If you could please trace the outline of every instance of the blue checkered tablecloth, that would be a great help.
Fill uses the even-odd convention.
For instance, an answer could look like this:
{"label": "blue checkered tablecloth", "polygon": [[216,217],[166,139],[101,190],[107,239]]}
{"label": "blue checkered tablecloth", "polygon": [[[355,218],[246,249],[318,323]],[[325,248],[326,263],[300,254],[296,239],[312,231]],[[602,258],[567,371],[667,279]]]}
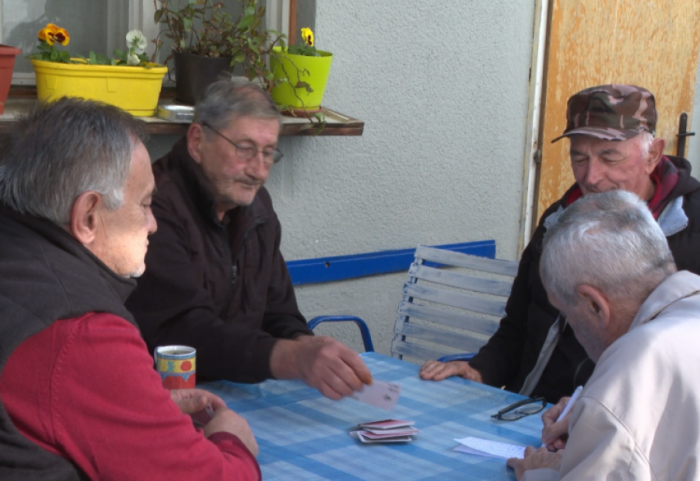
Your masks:
{"label": "blue checkered tablecloth", "polygon": [[[253,430],[260,448],[259,460],[264,480],[305,480],[395,480],[399,481],[498,480],[515,479],[503,461],[452,451],[458,445],[453,439],[472,436],[515,444],[540,446],[541,423],[539,414],[508,422],[493,420],[490,415],[523,397],[519,395],[460,379],[451,378],[441,382],[423,381],[418,378],[419,366],[375,353],[364,353],[362,357],[376,379],[397,383],[402,387],[398,406],[390,412],[348,399],[333,402],[299,381],[268,381],[255,385],[238,384],[224,381],[203,384],[199,386],[221,396],[229,407],[245,417]],[[364,445],[347,434],[360,422],[394,418],[414,421],[420,431],[412,443]]]}

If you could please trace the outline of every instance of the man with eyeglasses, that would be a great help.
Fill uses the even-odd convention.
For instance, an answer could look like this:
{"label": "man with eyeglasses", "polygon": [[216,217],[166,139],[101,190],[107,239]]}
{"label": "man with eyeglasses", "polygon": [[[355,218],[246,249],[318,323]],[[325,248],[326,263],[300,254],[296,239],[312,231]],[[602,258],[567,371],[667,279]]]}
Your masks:
{"label": "man with eyeglasses", "polygon": [[199,380],[225,379],[237,382],[255,383],[269,378],[302,380],[331,399],[341,399],[371,382],[370,372],[356,353],[331,337],[313,335],[298,309],[292,284],[280,250],[281,230],[269,193],[263,186],[273,164],[283,157],[277,147],[282,116],[265,90],[247,80],[225,79],[212,84],[196,107],[194,120],[187,133],[166,156],[154,163],[157,192],[152,207],[160,229],[150,238],[149,252],[146,258],[147,270],[127,304],[137,321],[150,349],[160,345],[183,344],[197,348],[197,374]]}

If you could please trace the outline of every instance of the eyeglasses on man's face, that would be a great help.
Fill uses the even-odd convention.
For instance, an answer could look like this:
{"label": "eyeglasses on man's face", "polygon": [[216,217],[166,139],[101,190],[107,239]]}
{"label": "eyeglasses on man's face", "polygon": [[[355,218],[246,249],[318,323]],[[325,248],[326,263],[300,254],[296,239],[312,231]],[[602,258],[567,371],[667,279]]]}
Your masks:
{"label": "eyeglasses on man's face", "polygon": [[242,145],[233,141],[207,123],[205,122],[201,124],[206,127],[235,147],[237,156],[244,160],[249,160],[256,156],[260,151],[263,155],[264,163],[268,166],[278,162],[284,155],[277,149],[268,149],[260,150],[256,147],[252,145]]}
{"label": "eyeglasses on man's face", "polygon": [[519,401],[510,405],[490,417],[492,417],[504,421],[514,421],[526,416],[541,412],[546,406],[547,402],[544,397],[536,397]]}

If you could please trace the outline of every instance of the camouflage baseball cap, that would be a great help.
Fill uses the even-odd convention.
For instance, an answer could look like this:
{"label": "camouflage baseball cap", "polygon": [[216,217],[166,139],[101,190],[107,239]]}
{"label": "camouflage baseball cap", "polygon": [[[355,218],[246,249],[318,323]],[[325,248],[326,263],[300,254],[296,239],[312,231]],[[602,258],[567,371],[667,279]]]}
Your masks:
{"label": "camouflage baseball cap", "polygon": [[657,117],[655,106],[655,100],[653,94],[644,88],[630,85],[617,85],[613,84],[593,87],[580,91],[569,98],[567,110],[567,125],[563,134],[551,142],[555,142],[564,137],[577,134],[590,135],[601,139],[622,141],[632,138],[644,130],[654,134]]}

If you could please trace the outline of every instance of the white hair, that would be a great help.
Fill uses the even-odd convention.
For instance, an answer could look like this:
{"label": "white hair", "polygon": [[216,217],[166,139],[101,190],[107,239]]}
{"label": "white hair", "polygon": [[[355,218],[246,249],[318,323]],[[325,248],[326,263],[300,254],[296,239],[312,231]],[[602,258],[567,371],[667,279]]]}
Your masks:
{"label": "white hair", "polygon": [[638,140],[638,144],[642,153],[643,157],[647,157],[652,144],[655,139],[653,134],[647,131],[643,131],[636,137]]}
{"label": "white hair", "polygon": [[628,298],[642,302],[662,280],[677,270],[664,234],[645,203],[632,193],[619,190],[587,195],[568,207],[546,233],[540,265],[541,278],[548,292],[569,305],[577,305],[577,287],[584,284],[594,286],[614,298]]}

